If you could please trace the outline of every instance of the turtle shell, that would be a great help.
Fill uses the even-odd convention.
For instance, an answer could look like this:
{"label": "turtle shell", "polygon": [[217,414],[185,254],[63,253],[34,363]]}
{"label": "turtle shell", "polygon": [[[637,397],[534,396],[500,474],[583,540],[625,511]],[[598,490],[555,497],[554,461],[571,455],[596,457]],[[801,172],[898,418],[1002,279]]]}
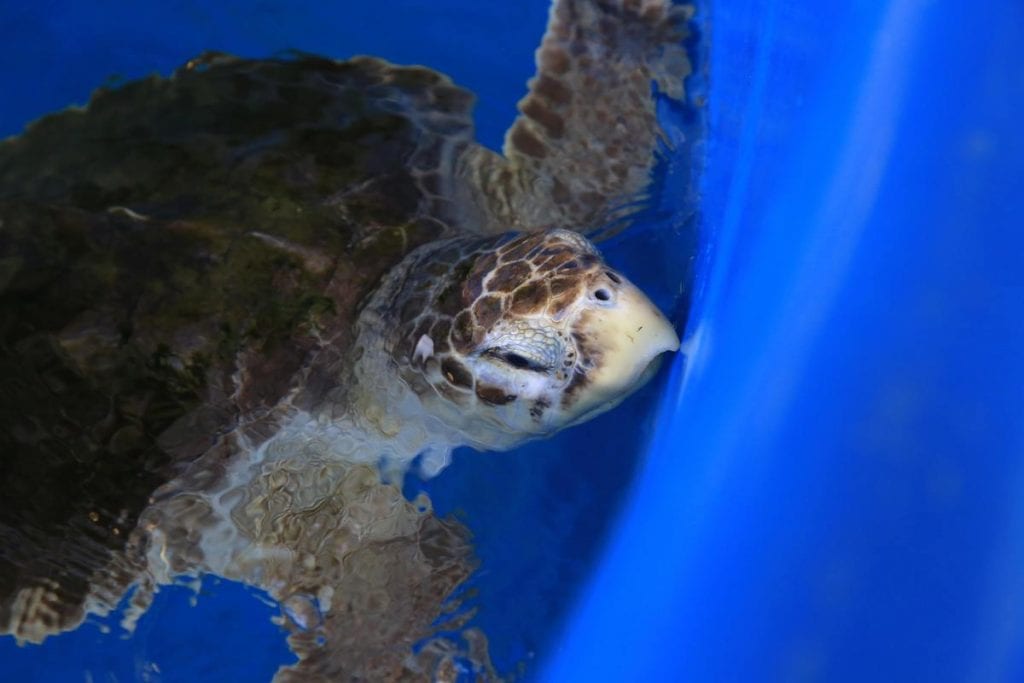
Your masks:
{"label": "turtle shell", "polygon": [[327,344],[342,367],[351,348],[357,308],[387,270],[414,248],[452,231],[440,220],[433,189],[443,178],[451,146],[470,144],[472,96],[424,67],[400,68],[368,57],[342,62],[300,55],[256,62],[207,53],[174,73],[96,92],[87,107],[45,117],[0,145],[0,471],[4,499],[0,511],[0,628],[18,633],[10,606],[24,586],[49,586],[53,626],[74,621],[90,577],[122,544],[154,490],[203,454],[230,451],[230,435],[244,428],[250,437],[269,436],[274,408],[301,385],[318,385],[323,392],[344,381],[344,373],[314,373],[312,360]]}

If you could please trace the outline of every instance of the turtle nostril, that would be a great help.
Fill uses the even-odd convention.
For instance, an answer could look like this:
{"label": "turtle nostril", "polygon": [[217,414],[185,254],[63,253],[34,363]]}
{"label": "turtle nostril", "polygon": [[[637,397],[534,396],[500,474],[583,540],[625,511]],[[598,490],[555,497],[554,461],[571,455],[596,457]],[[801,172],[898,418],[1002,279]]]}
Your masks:
{"label": "turtle nostril", "polygon": [[601,288],[595,290],[594,295],[595,298],[600,301],[610,301],[611,296],[607,289]]}
{"label": "turtle nostril", "polygon": [[606,271],[605,274],[613,283],[617,284],[621,284],[622,282],[621,278],[611,271]]}

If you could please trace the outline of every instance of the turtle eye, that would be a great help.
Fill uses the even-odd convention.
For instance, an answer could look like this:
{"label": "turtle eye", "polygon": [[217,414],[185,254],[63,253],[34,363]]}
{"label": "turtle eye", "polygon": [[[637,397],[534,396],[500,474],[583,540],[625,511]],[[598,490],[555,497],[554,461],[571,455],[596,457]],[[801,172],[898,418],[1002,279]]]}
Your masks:
{"label": "turtle eye", "polygon": [[518,353],[510,351],[503,351],[499,349],[494,349],[489,354],[495,357],[514,368],[519,369],[537,372],[547,372],[549,368],[543,364]]}
{"label": "turtle eye", "polygon": [[525,369],[530,368],[531,364],[527,358],[516,353],[505,353],[502,357],[507,363],[518,369]]}

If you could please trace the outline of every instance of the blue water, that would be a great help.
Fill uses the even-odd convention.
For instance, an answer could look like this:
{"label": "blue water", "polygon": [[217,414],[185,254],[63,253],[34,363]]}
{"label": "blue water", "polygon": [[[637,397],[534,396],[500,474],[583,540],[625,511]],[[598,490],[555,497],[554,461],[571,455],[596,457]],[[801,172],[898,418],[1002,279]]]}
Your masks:
{"label": "blue water", "polygon": [[[1024,315],[1024,180],[1024,77],[1024,7],[1015,0],[974,3],[733,0],[716,4],[710,26],[709,138],[700,192],[705,242],[685,365],[680,358],[665,377],[608,419],[512,454],[459,453],[452,468],[429,486],[438,510],[459,513],[474,532],[481,563],[473,600],[499,670],[526,663],[528,676],[553,680],[1024,681]],[[78,100],[113,73],[128,77],[171,68],[208,46],[254,56],[291,46],[338,56],[361,52],[435,66],[478,93],[480,139],[496,148],[513,113],[544,19],[547,2],[375,1],[337,7],[325,3],[167,4],[162,8],[59,2],[0,8],[0,134],[13,133],[34,116]],[[139,680],[140,662],[158,661],[162,680],[265,680],[286,655],[268,607],[239,587],[219,583],[192,608],[186,588],[164,591],[131,641],[89,625],[31,650],[0,640],[0,656],[10,680],[75,680],[74,671],[112,672],[117,680]],[[693,233],[670,223],[613,246],[610,258],[664,303]],[[204,632],[234,639],[195,660],[181,657]]]}
{"label": "blue water", "polygon": [[546,24],[548,1],[477,3],[461,0],[426,3],[415,0],[383,0],[337,3],[315,2],[311,0],[207,3],[186,0],[126,3],[108,0],[84,4],[66,0],[48,0],[32,3],[0,2],[0,82],[5,90],[0,112],[0,137],[14,134],[34,118],[76,102],[85,102],[93,88],[108,81],[138,78],[155,72],[168,73],[202,51],[211,49],[257,58],[292,48],[341,58],[359,54],[377,55],[397,63],[424,64],[446,73],[478,95],[477,116],[478,138],[492,148],[500,148],[504,132],[516,115],[515,105],[533,71],[533,54]]}
{"label": "blue water", "polygon": [[[209,48],[249,56],[261,56],[292,48],[339,57],[368,53],[402,63],[423,63],[444,72],[476,93],[478,140],[498,150],[533,69],[533,54],[546,24],[548,2],[482,3],[454,0],[432,3],[389,0],[330,6],[309,2],[220,3],[215,7],[189,2],[83,5],[64,0],[0,11],[0,91],[14,93],[0,108],[0,136],[14,133],[37,116],[86,99],[94,86],[172,70],[197,53]],[[455,514],[472,531],[480,568],[466,587],[474,595],[466,604],[477,613],[472,623],[487,635],[496,670],[534,677],[555,648],[571,606],[600,553],[653,429],[653,408],[666,374],[608,417],[510,453],[482,454],[460,449],[451,468],[428,484],[412,478],[405,487],[409,495],[425,487],[439,514]],[[185,586],[163,591],[130,638],[119,628],[117,617],[90,620],[77,631],[48,640],[43,647],[18,648],[8,639],[0,639],[0,680],[78,681],[88,671],[94,680],[212,681],[268,680],[279,665],[293,661],[284,644],[284,633],[268,620],[280,612],[241,586],[208,580],[198,597]],[[700,117],[682,107],[662,102],[662,115],[669,137],[675,141],[657,175],[658,199],[631,231],[603,245],[608,261],[627,274],[683,327],[696,251],[692,196],[663,188],[685,188],[695,160],[685,136],[694,140]]]}
{"label": "blue water", "polygon": [[171,683],[193,681],[268,681],[281,663],[292,663],[296,658],[288,651],[282,632],[269,620],[281,612],[266,599],[258,599],[254,591],[235,583],[207,578],[198,592],[192,586],[172,586],[161,591],[130,637],[120,626],[120,614],[113,614],[105,618],[91,618],[77,630],[52,637],[41,646],[16,647],[8,636],[0,640],[0,663],[2,680],[22,683],[50,681],[74,681],[117,682],[138,681]]}

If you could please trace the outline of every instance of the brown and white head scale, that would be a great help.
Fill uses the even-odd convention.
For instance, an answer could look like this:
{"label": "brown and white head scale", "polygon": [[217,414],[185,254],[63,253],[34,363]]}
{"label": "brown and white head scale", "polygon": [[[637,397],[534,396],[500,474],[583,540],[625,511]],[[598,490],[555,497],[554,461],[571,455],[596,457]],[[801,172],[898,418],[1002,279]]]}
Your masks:
{"label": "brown and white head scale", "polygon": [[379,378],[382,364],[416,395],[425,415],[455,431],[451,439],[483,449],[508,449],[527,439],[547,435],[610,409],[651,377],[661,353],[678,349],[679,341],[673,327],[639,289],[605,264],[595,247],[579,233],[558,229],[540,233],[457,238],[421,247],[390,274],[361,315],[360,338],[364,358],[374,369],[356,376]]}

